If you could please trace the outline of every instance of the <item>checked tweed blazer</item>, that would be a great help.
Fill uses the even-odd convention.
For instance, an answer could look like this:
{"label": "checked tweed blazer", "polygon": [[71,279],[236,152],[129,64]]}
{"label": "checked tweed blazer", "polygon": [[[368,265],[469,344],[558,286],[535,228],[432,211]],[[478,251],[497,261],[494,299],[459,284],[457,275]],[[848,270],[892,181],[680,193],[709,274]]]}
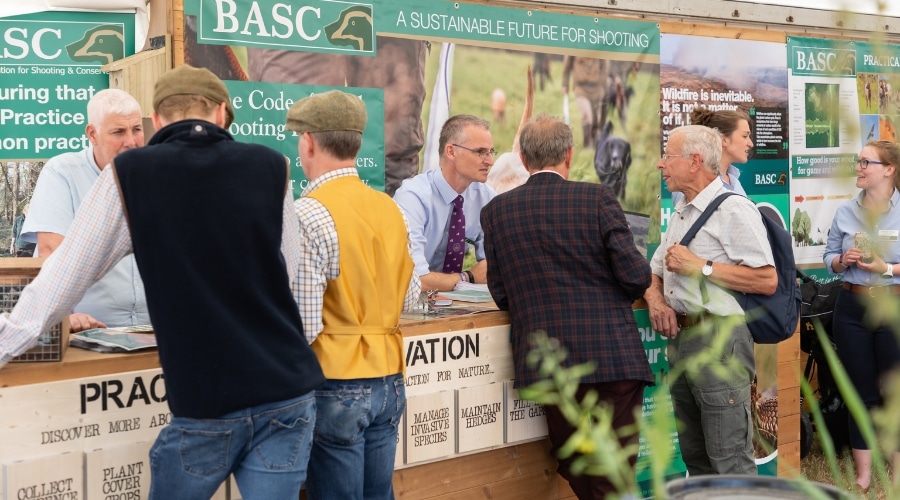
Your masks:
{"label": "checked tweed blazer", "polygon": [[558,339],[568,352],[566,366],[590,362],[597,364],[595,372],[581,380],[582,384],[630,380],[654,382],[632,310],[632,302],[641,297],[652,281],[649,263],[636,249],[622,209],[611,188],[597,184],[567,181],[555,173],[535,173],[523,186],[495,197],[481,212],[488,266],[488,287],[498,307],[510,313],[516,388],[537,382],[537,372],[526,365],[529,333],[541,330]]}

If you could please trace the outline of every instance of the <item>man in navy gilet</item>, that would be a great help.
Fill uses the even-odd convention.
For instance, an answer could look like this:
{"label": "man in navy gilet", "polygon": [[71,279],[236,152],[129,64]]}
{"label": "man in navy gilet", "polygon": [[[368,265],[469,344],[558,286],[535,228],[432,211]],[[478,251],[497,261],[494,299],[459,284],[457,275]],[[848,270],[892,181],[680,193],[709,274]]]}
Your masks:
{"label": "man in navy gilet", "polygon": [[83,200],[69,233],[8,317],[0,319],[0,366],[31,346],[40,333],[61,320],[90,286],[123,257],[133,253],[143,277],[150,316],[155,329],[173,422],[160,433],[150,452],[152,476],[149,499],[209,498],[232,473],[244,498],[297,499],[306,473],[316,415],[314,389],[324,381],[322,371],[304,336],[298,306],[290,286],[298,268],[301,244],[288,181],[286,157],[266,147],[235,142],[226,129],[234,118],[225,84],[207,70],[182,66],[163,75],[155,85],[153,122],[157,131],[146,147],[123,152],[103,171],[90,194]]}

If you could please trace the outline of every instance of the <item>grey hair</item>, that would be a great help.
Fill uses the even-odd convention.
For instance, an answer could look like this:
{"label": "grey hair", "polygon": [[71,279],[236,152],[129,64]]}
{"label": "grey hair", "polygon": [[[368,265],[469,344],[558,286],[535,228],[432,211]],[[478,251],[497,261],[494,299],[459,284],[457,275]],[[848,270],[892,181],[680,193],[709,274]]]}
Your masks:
{"label": "grey hair", "polygon": [[718,174],[722,153],[722,136],[719,131],[702,125],[688,125],[674,129],[672,134],[680,134],[683,138],[681,154],[699,154],[703,161],[704,168],[710,173]]}
{"label": "grey hair", "polygon": [[440,155],[443,156],[446,150],[447,145],[454,142],[460,142],[466,127],[471,126],[479,127],[487,131],[490,131],[490,123],[484,119],[471,115],[462,114],[451,117],[446,121],[442,127],[439,139],[439,145]]}
{"label": "grey hair", "polygon": [[545,167],[557,165],[563,162],[567,153],[574,145],[574,139],[570,127],[560,120],[545,114],[541,114],[526,124],[523,128],[520,135],[520,150],[526,166],[529,170],[539,170]]}
{"label": "grey hair", "polygon": [[128,116],[136,113],[141,115],[141,109],[139,104],[136,99],[126,92],[119,89],[106,89],[99,92],[95,93],[88,103],[87,108],[87,113],[88,123],[98,128],[105,117],[111,115],[124,116]]}

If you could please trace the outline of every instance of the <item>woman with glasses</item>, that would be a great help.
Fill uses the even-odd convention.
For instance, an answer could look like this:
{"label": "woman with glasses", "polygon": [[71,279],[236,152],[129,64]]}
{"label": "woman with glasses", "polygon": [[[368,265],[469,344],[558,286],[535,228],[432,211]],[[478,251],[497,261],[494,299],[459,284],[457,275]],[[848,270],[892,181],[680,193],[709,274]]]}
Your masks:
{"label": "woman with glasses", "polygon": [[[896,310],[900,294],[900,183],[897,170],[900,163],[900,146],[888,141],[879,140],[868,142],[859,154],[855,169],[857,187],[863,189],[857,196],[837,208],[829,234],[823,260],[830,272],[842,275],[843,287],[837,301],[833,318],[833,328],[837,353],[855,388],[867,409],[879,406],[882,402],[879,380],[893,368],[900,366],[900,345],[894,325],[883,322],[873,325],[876,314],[866,314],[867,310]],[[867,491],[871,481],[871,453],[860,432],[858,425],[851,416],[848,423],[853,457],[857,468],[856,485],[863,491]],[[900,465],[900,453],[894,452],[894,472]]]}
{"label": "woman with glasses", "polygon": [[[746,194],[739,180],[740,172],[735,165],[747,163],[750,152],[754,145],[751,136],[749,116],[742,110],[721,110],[715,111],[701,107],[697,107],[690,113],[691,125],[700,125],[715,129],[721,134],[723,147],[719,171],[719,176],[723,184],[730,190],[745,196]],[[672,193],[672,202],[675,207],[683,197],[682,193]]]}

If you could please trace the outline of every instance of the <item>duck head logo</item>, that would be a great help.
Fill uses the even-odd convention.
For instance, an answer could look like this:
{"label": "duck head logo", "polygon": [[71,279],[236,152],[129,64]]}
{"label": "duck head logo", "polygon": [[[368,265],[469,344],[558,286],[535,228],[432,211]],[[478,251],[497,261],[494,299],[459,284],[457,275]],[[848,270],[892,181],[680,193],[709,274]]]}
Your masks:
{"label": "duck head logo", "polygon": [[324,31],[328,40],[334,45],[343,46],[348,46],[356,50],[366,52],[372,52],[374,44],[374,35],[371,6],[357,5],[342,11],[336,21],[324,27]]}
{"label": "duck head logo", "polygon": [[122,25],[101,25],[86,31],[79,41],[66,45],[66,51],[72,60],[79,63],[92,63],[107,64],[124,57],[124,34]]}

